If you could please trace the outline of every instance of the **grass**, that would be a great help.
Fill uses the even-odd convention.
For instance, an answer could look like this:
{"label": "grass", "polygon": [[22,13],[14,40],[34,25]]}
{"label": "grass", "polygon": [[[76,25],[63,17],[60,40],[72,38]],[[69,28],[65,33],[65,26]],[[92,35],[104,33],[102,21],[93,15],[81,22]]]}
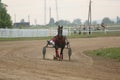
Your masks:
{"label": "grass", "polygon": [[101,56],[106,58],[110,58],[119,60],[120,62],[120,47],[116,48],[111,48],[101,49],[90,51],[86,51],[85,53],[91,54],[95,56]]}

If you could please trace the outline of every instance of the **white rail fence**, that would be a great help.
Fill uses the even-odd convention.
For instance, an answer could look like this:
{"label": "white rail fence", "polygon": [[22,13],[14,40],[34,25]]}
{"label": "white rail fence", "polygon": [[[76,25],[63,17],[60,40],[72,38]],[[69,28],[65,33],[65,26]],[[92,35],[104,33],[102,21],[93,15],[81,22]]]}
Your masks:
{"label": "white rail fence", "polygon": [[[97,31],[91,30],[91,33],[99,33],[99,32],[107,34],[109,32],[120,32],[120,30],[95,30]],[[89,33],[89,30],[82,30],[81,33],[85,33],[83,32]]]}
{"label": "white rail fence", "polygon": [[[0,38],[8,38],[23,37],[44,37],[53,36],[57,35],[57,30],[55,29],[0,29]],[[109,32],[120,32],[120,30],[94,30],[96,31],[92,30],[91,29],[91,33],[95,33],[98,32],[96,33],[102,32],[106,34]],[[63,31],[63,35],[70,36],[72,34],[74,34],[74,29],[68,28],[69,29],[64,29]],[[77,33],[79,33],[79,31],[80,31],[81,34],[88,33],[89,33],[89,30],[82,30],[77,30]]]}
{"label": "white rail fence", "polygon": [[[57,30],[53,29],[0,29],[0,38],[8,38],[21,37],[41,37],[54,36],[57,34]],[[66,30],[63,30],[63,35],[68,35],[68,30],[64,29]]]}

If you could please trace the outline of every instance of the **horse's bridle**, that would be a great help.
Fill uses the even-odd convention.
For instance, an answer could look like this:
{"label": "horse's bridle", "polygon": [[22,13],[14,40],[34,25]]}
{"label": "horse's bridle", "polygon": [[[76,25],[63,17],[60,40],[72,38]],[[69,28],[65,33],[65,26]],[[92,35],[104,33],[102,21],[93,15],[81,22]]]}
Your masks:
{"label": "horse's bridle", "polygon": [[64,26],[58,26],[58,37],[61,38],[62,37],[63,27]]}

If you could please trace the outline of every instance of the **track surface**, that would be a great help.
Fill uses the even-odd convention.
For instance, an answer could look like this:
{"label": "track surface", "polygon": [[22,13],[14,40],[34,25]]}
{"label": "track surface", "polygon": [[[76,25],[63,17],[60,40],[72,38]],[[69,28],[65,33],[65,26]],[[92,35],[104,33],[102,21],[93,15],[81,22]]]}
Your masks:
{"label": "track surface", "polygon": [[64,50],[64,60],[62,61],[55,61],[52,59],[54,54],[54,49],[47,49],[46,60],[43,60],[42,58],[42,54],[41,52],[43,47],[46,43],[46,41],[44,40],[24,41],[16,41],[0,42],[0,80],[120,80],[120,62],[116,61],[117,60],[106,59],[99,57],[93,57],[83,54],[83,51],[87,50],[91,50],[95,49],[111,47],[120,47],[120,37],[105,37],[103,38],[93,38],[71,39],[69,40],[71,45],[71,47],[73,52],[72,59],[69,63],[68,59],[67,50]]}

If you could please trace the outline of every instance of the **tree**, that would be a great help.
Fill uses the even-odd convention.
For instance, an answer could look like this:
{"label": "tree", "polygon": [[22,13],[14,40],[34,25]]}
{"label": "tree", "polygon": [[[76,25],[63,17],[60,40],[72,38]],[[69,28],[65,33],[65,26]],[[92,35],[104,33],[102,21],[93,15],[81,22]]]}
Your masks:
{"label": "tree", "polygon": [[1,1],[1,0],[0,1],[0,28],[11,28],[12,24],[11,17],[7,12],[6,7],[8,5],[3,4]]}
{"label": "tree", "polygon": [[84,25],[88,25],[88,21],[87,19],[84,23]]}
{"label": "tree", "polygon": [[77,25],[77,26],[81,24],[81,20],[80,19],[77,19],[73,20],[72,24]]}
{"label": "tree", "polygon": [[103,17],[102,23],[106,24],[104,25],[114,24],[114,22],[107,17],[105,17],[104,19]]}
{"label": "tree", "polygon": [[71,25],[70,21],[64,20],[60,20],[55,23],[58,25],[68,25],[66,26]]}
{"label": "tree", "polygon": [[115,23],[120,24],[120,19],[117,15],[117,22]]}
{"label": "tree", "polygon": [[97,25],[97,21],[93,21],[92,23],[93,25]]}

